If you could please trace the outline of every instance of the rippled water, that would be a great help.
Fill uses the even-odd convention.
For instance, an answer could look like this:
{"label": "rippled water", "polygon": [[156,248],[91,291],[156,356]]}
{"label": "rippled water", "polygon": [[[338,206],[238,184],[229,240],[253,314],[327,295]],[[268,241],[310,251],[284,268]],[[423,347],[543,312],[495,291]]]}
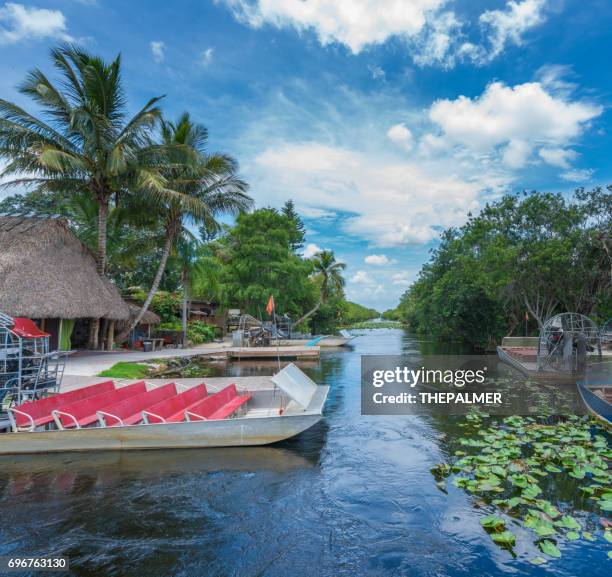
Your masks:
{"label": "rippled water", "polygon": [[[528,563],[535,550],[516,549],[517,558],[494,545],[478,524],[481,513],[463,491],[450,486],[448,496],[438,490],[428,469],[445,457],[447,437],[461,433],[450,424],[421,417],[366,417],[360,415],[360,354],[395,354],[408,351],[433,352],[431,343],[420,342],[399,330],[369,331],[355,340],[353,350],[325,353],[319,364],[305,365],[312,377],[331,386],[325,420],[297,438],[272,447],[216,450],[162,451],[0,458],[1,554],[61,554],[71,557],[71,575],[159,576],[313,576],[404,575],[408,576],[545,575],[607,575],[610,567],[600,543],[572,542],[563,548],[563,557],[540,568]],[[227,372],[258,373],[253,365],[232,365]]]}

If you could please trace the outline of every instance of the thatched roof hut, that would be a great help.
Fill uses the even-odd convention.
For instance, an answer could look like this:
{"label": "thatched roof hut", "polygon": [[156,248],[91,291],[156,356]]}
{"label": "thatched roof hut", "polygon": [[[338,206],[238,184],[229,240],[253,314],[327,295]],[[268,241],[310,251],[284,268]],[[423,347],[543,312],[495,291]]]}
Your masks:
{"label": "thatched roof hut", "polygon": [[[161,323],[161,318],[157,314],[150,310],[147,310],[144,314],[139,324],[146,325],[157,325]],[[140,312],[141,306],[131,302],[127,302],[130,312],[130,322],[136,318]],[[128,323],[122,322],[117,326],[120,330]]]}
{"label": "thatched roof hut", "polygon": [[130,315],[129,308],[114,285],[109,280],[101,278],[97,273],[95,260],[91,252],[69,229],[65,219],[49,217],[5,216],[0,215],[0,310],[12,316],[22,316],[38,319],[54,318],[65,319],[90,318],[104,318],[112,320],[127,320]]}

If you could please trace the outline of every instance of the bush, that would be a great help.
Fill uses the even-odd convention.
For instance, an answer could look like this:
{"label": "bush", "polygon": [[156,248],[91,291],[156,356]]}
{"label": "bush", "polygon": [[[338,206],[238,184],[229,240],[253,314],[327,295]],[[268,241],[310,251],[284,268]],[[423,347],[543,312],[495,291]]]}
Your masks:
{"label": "bush", "polygon": [[215,327],[204,323],[200,321],[193,321],[188,323],[187,336],[189,342],[194,345],[202,344],[203,343],[213,341],[215,337],[216,331]]}

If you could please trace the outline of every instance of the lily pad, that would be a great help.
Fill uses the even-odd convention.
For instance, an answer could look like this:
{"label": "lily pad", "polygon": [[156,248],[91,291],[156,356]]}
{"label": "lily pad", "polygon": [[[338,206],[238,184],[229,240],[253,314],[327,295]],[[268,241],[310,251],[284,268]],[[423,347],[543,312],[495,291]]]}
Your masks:
{"label": "lily pad", "polygon": [[542,552],[552,557],[557,558],[561,557],[561,552],[552,541],[548,540],[544,540],[539,543],[540,548]]}
{"label": "lily pad", "polygon": [[506,530],[499,533],[491,533],[490,535],[493,541],[500,544],[510,545],[514,544],[516,539],[515,535],[510,531]]}
{"label": "lily pad", "polygon": [[573,540],[577,540],[580,538],[580,534],[574,531],[569,531],[565,536],[567,539],[573,541]]}
{"label": "lily pad", "polygon": [[480,520],[481,525],[486,528],[495,529],[501,528],[505,526],[505,521],[500,517],[493,515],[489,515],[484,517]]}
{"label": "lily pad", "polygon": [[547,560],[541,557],[536,557],[530,560],[530,562],[534,565],[541,565],[547,563]]}

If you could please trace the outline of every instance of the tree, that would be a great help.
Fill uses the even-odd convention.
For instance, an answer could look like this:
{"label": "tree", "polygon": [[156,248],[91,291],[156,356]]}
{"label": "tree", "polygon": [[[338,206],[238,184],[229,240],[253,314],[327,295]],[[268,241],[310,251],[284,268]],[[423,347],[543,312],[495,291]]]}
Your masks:
{"label": "tree", "polygon": [[274,296],[277,312],[296,316],[314,301],[312,286],[307,280],[312,266],[310,262],[305,261],[293,252],[291,243],[295,236],[295,222],[272,208],[262,208],[247,214],[239,215],[233,228],[219,241],[221,245],[220,255],[224,263],[222,279],[225,302],[259,318],[270,296]]}
{"label": "tree", "polygon": [[486,205],[478,215],[471,216],[462,228],[445,230],[429,262],[422,269],[418,279],[403,296],[398,307],[401,319],[421,332],[426,332],[438,337],[480,343],[496,340],[505,332],[510,334],[521,325],[526,311],[540,329],[550,316],[558,312],[571,311],[605,317],[612,309],[608,231],[612,221],[610,195],[597,189],[588,193],[578,189],[571,200],[558,194],[532,192],[519,195],[507,195],[493,203]]}
{"label": "tree", "polygon": [[217,153],[207,154],[206,147],[208,135],[206,128],[191,121],[189,114],[183,113],[176,123],[162,120],[162,144],[170,149],[176,146],[191,148],[198,162],[183,164],[179,158],[177,162],[168,164],[163,171],[169,193],[162,196],[152,197],[151,211],[163,222],[165,236],[163,248],[157,271],[148,294],[139,313],[118,337],[119,342],[123,341],[140,321],[147,310],[159,286],[170,254],[178,238],[193,236],[186,224],[205,224],[207,229],[215,229],[219,226],[215,219],[220,213],[235,215],[251,207],[252,199],[246,194],[247,184],[237,176],[237,162],[227,155]]}
{"label": "tree", "polygon": [[282,208],[282,214],[293,222],[295,226],[295,232],[291,241],[291,247],[294,252],[298,252],[304,245],[306,230],[303,221],[295,209],[293,200],[289,199]]}
{"label": "tree", "polygon": [[311,260],[313,267],[313,280],[320,283],[319,296],[318,300],[315,306],[294,323],[297,326],[304,322],[318,311],[321,306],[327,302],[330,292],[342,294],[345,282],[341,272],[347,267],[345,263],[336,261],[333,251],[324,250],[313,256]]}
{"label": "tree", "polygon": [[[0,99],[0,157],[9,162],[0,175],[9,179],[3,186],[17,185],[34,186],[40,191],[69,195],[78,193],[90,195],[97,203],[97,263],[99,275],[105,274],[107,261],[107,221],[109,206],[114,198],[116,203],[129,189],[137,189],[155,194],[164,191],[164,180],[159,171],[159,166],[164,160],[160,150],[151,146],[151,134],[161,114],[157,104],[161,97],[152,98],[131,118],[127,118],[127,105],[122,85],[120,55],[109,63],[74,45],[64,45],[51,50],[51,60],[61,77],[56,85],[38,68],[31,71],[19,88],[21,93],[31,98],[41,109],[40,117],[35,116],[13,103]],[[93,324],[91,346],[97,346],[97,319]]]}

